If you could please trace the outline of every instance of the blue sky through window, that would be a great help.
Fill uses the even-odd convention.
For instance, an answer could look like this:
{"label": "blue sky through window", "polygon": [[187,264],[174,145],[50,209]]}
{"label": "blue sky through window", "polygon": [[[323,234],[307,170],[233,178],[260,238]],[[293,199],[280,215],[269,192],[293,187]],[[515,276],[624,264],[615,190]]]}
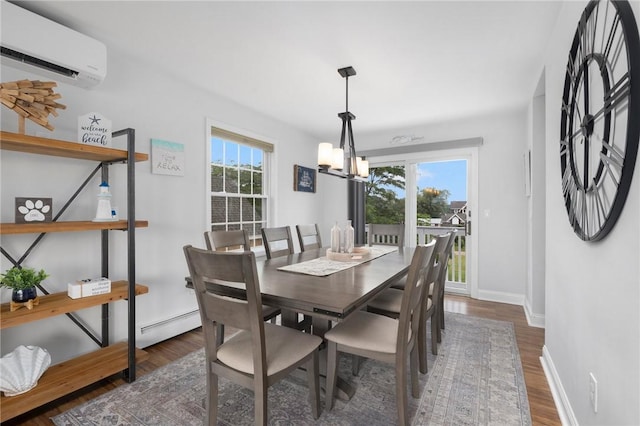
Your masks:
{"label": "blue sky through window", "polygon": [[466,174],[467,160],[455,160],[453,161],[432,162],[426,163],[419,163],[417,169],[417,182],[420,190],[430,187],[442,190],[444,189],[449,190],[450,194],[448,201],[467,201],[467,178]]}

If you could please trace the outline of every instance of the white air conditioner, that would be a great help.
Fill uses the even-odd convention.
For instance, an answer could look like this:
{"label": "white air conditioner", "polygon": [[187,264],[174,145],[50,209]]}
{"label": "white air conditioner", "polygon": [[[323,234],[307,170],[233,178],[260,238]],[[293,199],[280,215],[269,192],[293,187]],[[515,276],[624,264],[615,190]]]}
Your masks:
{"label": "white air conditioner", "polygon": [[98,41],[20,7],[2,0],[0,7],[1,22],[0,37],[2,64],[48,77],[62,83],[67,83],[86,88],[91,88],[102,82],[106,75],[106,46]]}

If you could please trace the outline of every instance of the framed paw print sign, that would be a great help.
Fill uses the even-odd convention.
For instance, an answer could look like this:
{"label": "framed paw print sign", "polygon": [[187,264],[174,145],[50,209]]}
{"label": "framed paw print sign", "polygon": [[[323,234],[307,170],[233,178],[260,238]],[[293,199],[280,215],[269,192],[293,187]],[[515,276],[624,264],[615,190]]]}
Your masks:
{"label": "framed paw print sign", "polygon": [[15,197],[15,223],[52,222],[52,198],[32,197]]}

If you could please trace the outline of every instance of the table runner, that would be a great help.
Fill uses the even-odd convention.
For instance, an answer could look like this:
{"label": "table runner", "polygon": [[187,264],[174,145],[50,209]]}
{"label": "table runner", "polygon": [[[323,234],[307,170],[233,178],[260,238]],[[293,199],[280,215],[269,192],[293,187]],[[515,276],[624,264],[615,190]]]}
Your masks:
{"label": "table runner", "polygon": [[340,271],[345,270],[363,263],[367,262],[384,255],[399,250],[394,246],[371,246],[369,254],[360,259],[353,259],[350,261],[343,261],[331,260],[325,256],[310,260],[277,268],[282,271],[298,273],[316,276],[327,276]]}

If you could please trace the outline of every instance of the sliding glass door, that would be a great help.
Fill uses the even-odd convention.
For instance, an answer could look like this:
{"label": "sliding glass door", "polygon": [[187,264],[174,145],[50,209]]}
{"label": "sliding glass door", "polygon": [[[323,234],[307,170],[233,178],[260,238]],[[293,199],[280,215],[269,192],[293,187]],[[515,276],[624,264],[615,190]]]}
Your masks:
{"label": "sliding glass door", "polygon": [[472,216],[476,199],[472,196],[476,187],[474,179],[475,155],[471,151],[454,153],[420,153],[420,157],[401,160],[383,157],[373,158],[369,157],[371,172],[366,191],[366,223],[406,223],[406,245],[426,244],[435,236],[455,230],[457,234],[449,263],[446,291],[475,295],[473,273],[477,268],[473,268],[473,243],[471,231]]}

